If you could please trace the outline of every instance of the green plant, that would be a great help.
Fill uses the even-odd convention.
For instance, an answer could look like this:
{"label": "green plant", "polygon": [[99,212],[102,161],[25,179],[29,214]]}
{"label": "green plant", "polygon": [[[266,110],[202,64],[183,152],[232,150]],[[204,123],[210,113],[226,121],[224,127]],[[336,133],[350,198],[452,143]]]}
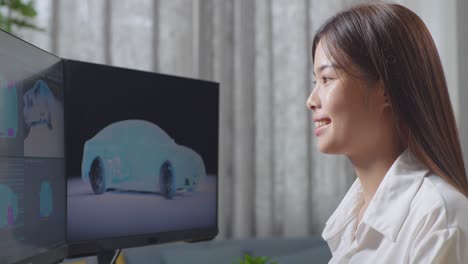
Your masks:
{"label": "green plant", "polygon": [[265,256],[261,256],[253,257],[248,254],[244,254],[243,258],[238,260],[234,263],[232,264],[279,264],[276,262],[271,262],[271,259]]}
{"label": "green plant", "polygon": [[44,29],[38,27],[30,20],[37,16],[37,12],[35,9],[33,0],[0,0],[0,28],[8,32],[12,33],[13,26],[20,28],[27,28],[39,31],[44,31]]}

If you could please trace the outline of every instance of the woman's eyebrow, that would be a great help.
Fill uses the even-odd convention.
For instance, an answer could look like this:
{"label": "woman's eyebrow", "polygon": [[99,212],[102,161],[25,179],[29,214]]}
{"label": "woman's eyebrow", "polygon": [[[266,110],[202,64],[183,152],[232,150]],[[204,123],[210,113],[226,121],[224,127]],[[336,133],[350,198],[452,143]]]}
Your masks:
{"label": "woman's eyebrow", "polygon": [[[334,68],[334,65],[330,64],[324,64],[320,66],[319,66],[317,70],[318,70],[318,74],[319,73],[325,69],[328,68]],[[315,71],[313,72],[314,76],[316,76]]]}

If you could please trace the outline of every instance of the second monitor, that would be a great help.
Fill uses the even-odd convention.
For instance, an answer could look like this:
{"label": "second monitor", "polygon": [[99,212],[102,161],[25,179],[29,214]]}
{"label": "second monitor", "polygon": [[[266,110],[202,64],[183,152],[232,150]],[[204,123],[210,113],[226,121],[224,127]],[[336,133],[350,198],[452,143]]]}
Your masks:
{"label": "second monitor", "polygon": [[196,80],[75,61],[65,60],[67,86],[66,97],[66,140],[68,200],[67,207],[67,234],[71,256],[93,254],[106,250],[163,242],[212,238],[217,234],[218,138],[219,87],[217,83]]}

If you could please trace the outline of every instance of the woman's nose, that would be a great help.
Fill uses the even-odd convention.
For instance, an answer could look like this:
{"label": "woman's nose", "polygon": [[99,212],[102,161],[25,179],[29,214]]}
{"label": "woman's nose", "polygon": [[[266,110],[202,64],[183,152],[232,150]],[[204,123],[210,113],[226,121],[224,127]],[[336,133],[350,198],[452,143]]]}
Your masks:
{"label": "woman's nose", "polygon": [[313,89],[306,102],[306,106],[307,108],[313,110],[311,111],[315,111],[318,106],[318,99],[316,93],[316,89]]}

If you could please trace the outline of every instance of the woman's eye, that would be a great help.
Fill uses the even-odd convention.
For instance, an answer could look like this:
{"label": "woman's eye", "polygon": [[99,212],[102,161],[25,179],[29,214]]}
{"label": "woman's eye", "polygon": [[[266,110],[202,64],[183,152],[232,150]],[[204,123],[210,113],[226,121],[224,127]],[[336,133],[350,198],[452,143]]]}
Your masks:
{"label": "woman's eye", "polygon": [[334,79],[330,77],[322,77],[323,84],[324,83],[328,83],[326,82],[330,81]]}

